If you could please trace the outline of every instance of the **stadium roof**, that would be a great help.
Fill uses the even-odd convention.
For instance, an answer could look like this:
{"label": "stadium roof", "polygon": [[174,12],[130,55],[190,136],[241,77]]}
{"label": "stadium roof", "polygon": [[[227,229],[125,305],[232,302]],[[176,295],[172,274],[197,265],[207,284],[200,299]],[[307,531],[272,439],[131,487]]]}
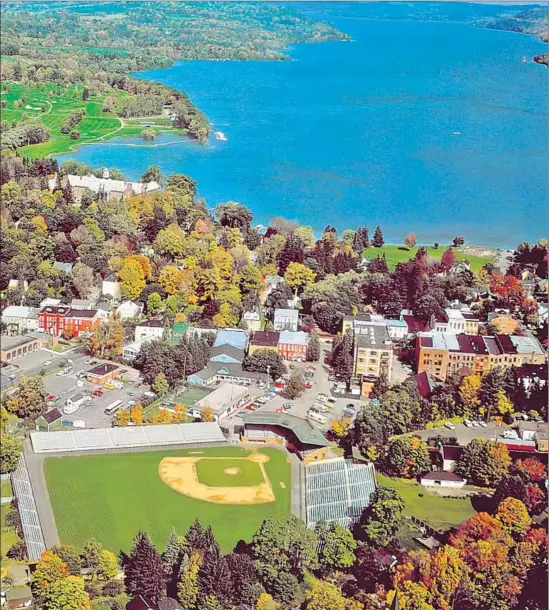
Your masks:
{"label": "stadium roof", "polygon": [[243,330],[239,329],[222,329],[218,331],[213,347],[217,347],[224,344],[228,344],[233,346],[239,349],[245,350],[247,345],[247,335]]}
{"label": "stadium roof", "polygon": [[301,443],[306,444],[322,446],[328,446],[329,443],[322,433],[311,425],[307,420],[283,413],[269,412],[252,412],[242,414],[242,421],[244,425],[248,424],[253,425],[265,425],[280,426],[291,430]]}
{"label": "stadium roof", "polygon": [[108,428],[45,432],[34,432],[30,434],[32,445],[35,453],[47,453],[81,451],[117,449],[135,447],[143,447],[173,445],[181,445],[199,443],[225,442],[226,440],[217,422],[200,422],[198,423]]}

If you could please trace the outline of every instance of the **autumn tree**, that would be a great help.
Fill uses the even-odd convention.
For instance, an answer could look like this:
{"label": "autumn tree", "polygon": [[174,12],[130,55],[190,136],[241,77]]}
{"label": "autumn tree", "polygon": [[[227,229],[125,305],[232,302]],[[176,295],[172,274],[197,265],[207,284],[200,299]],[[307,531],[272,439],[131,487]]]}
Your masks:
{"label": "autumn tree", "polygon": [[199,590],[198,585],[198,575],[202,560],[201,555],[197,552],[192,552],[184,561],[182,565],[177,590],[177,596],[179,600],[184,608],[194,608],[197,602]]}
{"label": "autumn tree", "polygon": [[147,535],[139,531],[134,540],[133,546],[125,567],[125,574],[127,590],[132,595],[142,595],[153,602],[158,602],[165,594],[168,577],[161,557]]}
{"label": "autumn tree", "polygon": [[456,472],[467,479],[470,483],[486,487],[495,487],[508,472],[511,461],[507,447],[503,444],[490,440],[479,438],[475,438],[465,448],[459,460],[456,468]]}
{"label": "autumn tree", "polygon": [[329,582],[322,580],[314,579],[312,585],[306,595],[306,603],[304,607],[308,610],[347,610],[347,601],[337,586]]}
{"label": "autumn tree", "polygon": [[162,395],[166,394],[169,390],[169,384],[164,373],[160,372],[156,377],[153,386],[154,389],[157,394]]}
{"label": "autumn tree", "polygon": [[431,467],[431,462],[427,448],[427,444],[416,436],[400,436],[391,440],[388,446],[386,460],[387,465],[391,473],[397,476],[401,476],[407,478],[414,478],[429,471]]}
{"label": "autumn tree", "polygon": [[200,413],[201,413],[201,421],[204,422],[211,422],[215,421],[215,417],[213,408],[208,405],[204,405],[206,406],[203,406]]}
{"label": "autumn tree", "polygon": [[441,263],[443,268],[447,271],[451,270],[454,266],[456,262],[456,257],[452,249],[448,248],[441,256]]}
{"label": "autumn tree", "polygon": [[521,538],[525,535],[531,526],[532,522],[525,505],[519,500],[515,498],[507,497],[499,505],[495,517],[502,525],[504,529],[514,537]]}
{"label": "autumn tree", "polygon": [[413,248],[416,245],[417,241],[417,237],[415,233],[408,233],[404,239],[404,245],[409,249]]}
{"label": "autumn tree", "polygon": [[101,358],[111,359],[121,355],[125,337],[124,327],[121,321],[115,317],[111,317],[107,320],[100,320],[95,323],[87,340],[87,347],[91,354],[99,356]]}
{"label": "autumn tree", "polygon": [[294,399],[301,395],[305,388],[304,377],[302,371],[298,369],[291,372],[290,378],[284,389],[284,396],[290,399]]}
{"label": "autumn tree", "polygon": [[17,391],[8,398],[5,405],[8,412],[14,414],[23,419],[29,419],[38,417],[45,409],[47,392],[45,391],[42,378],[38,376],[27,377],[21,376],[18,381]]}
{"label": "autumn tree", "polygon": [[134,300],[138,298],[146,284],[145,278],[145,274],[142,267],[139,262],[133,259],[128,260],[124,259],[123,265],[118,274],[120,282],[120,287],[122,294],[125,298]]}
{"label": "autumn tree", "polygon": [[58,556],[67,566],[70,574],[76,576],[80,575],[82,567],[82,560],[79,554],[73,546],[67,545],[59,545],[51,548],[50,550]]}
{"label": "autumn tree", "polygon": [[50,551],[43,552],[39,561],[33,574],[32,585],[33,592],[39,601],[44,600],[48,587],[55,582],[67,578],[70,574],[67,565],[56,554]]}
{"label": "autumn tree", "polygon": [[289,286],[295,290],[296,294],[305,289],[313,283],[317,274],[301,263],[295,262],[290,262],[284,275],[284,278]]}
{"label": "autumn tree", "polygon": [[459,395],[465,410],[465,414],[469,416],[473,416],[478,413],[481,404],[479,395],[482,379],[479,374],[464,376],[459,388]]}
{"label": "autumn tree", "polygon": [[66,577],[55,581],[48,586],[41,598],[42,604],[40,607],[44,610],[91,610],[90,600],[89,596],[84,587],[84,578],[73,576]]}
{"label": "autumn tree", "polygon": [[330,428],[330,432],[335,439],[340,439],[344,437],[347,433],[350,427],[352,419],[343,417],[332,421]]}

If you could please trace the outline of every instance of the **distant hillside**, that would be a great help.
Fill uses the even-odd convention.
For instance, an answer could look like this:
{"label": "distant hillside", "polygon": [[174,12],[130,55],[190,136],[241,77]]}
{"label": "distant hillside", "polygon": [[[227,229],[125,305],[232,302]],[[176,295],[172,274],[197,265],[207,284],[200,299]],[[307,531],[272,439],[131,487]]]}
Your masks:
{"label": "distant hillside", "polygon": [[535,35],[546,43],[548,39],[548,27],[547,8],[541,7],[533,7],[515,14],[507,14],[497,18],[490,18],[484,21],[479,22],[479,25],[486,28],[517,32]]}

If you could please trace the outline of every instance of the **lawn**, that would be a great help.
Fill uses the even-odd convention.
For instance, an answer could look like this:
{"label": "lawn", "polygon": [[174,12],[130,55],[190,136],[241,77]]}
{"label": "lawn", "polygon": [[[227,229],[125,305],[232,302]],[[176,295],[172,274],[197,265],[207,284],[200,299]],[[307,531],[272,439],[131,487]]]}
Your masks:
{"label": "lawn", "polygon": [[5,518],[10,509],[10,504],[0,505],[0,525],[1,529],[0,538],[0,554],[3,560],[3,565],[5,565],[5,560],[6,554],[13,544],[19,540],[18,536],[13,528],[5,529]]}
{"label": "lawn", "polygon": [[[185,130],[172,128],[169,118],[161,117],[132,118],[123,120],[117,117],[115,113],[106,113],[102,111],[104,95],[90,96],[87,101],[82,100],[83,87],[72,85],[66,87],[46,82],[38,87],[30,87],[18,83],[6,82],[5,86],[9,87],[9,92],[3,90],[1,98],[7,104],[2,110],[2,121],[22,120],[24,112],[29,119],[36,119],[43,123],[50,131],[50,139],[43,143],[22,147],[21,154],[33,158],[62,154],[73,151],[81,144],[98,140],[103,141],[122,136],[138,136],[145,126],[144,121],[159,133],[185,134]],[[86,109],[86,115],[76,128],[81,135],[77,141],[70,139],[69,135],[61,133],[60,128],[67,116],[82,108]],[[25,96],[25,104],[17,109],[13,103]],[[119,92],[121,98],[126,92]]]}
{"label": "lawn", "polygon": [[[290,515],[291,474],[287,454],[272,448],[265,448],[260,450],[271,459],[264,465],[276,498],[276,502],[249,506],[219,505],[187,497],[173,490],[161,480],[158,471],[160,461],[167,456],[196,456],[197,449],[67,457],[47,457],[44,462],[44,471],[61,542],[81,548],[87,539],[95,537],[116,554],[120,549],[127,552],[137,531],[141,529],[149,533],[155,543],[162,549],[172,526],[182,535],[197,516],[205,526],[210,524],[223,552],[229,552],[240,539],[249,540],[265,518],[273,516],[281,517]],[[250,454],[242,447],[201,448],[203,457],[244,457]]]}
{"label": "lawn", "polygon": [[380,485],[392,488],[399,492],[406,505],[404,512],[405,516],[413,516],[426,522],[438,530],[446,530],[458,525],[476,513],[472,506],[470,498],[446,498],[432,494],[427,489],[414,481],[392,478],[376,473],[377,480]]}
{"label": "lawn", "polygon": [[14,494],[13,493],[10,481],[6,480],[7,481],[2,481],[0,484],[0,497],[4,498],[5,497],[10,497]]}
{"label": "lawn", "polygon": [[[385,255],[386,261],[391,271],[400,262],[404,262],[414,257],[419,247],[408,248],[402,245],[385,245],[379,248],[370,247],[363,251],[363,256],[369,259]],[[465,249],[452,248],[457,260],[468,260],[471,266],[471,270],[476,273],[486,264],[493,261],[495,257],[489,256],[486,257],[474,255],[469,255]],[[447,246],[442,245],[437,248],[430,246],[423,246],[430,257],[436,260],[440,260],[443,253],[447,250]]]}
{"label": "lawn", "polygon": [[[200,482],[206,485],[215,487],[224,486],[254,486],[260,484],[264,481],[262,473],[259,464],[243,459],[225,459],[221,460],[215,459],[206,459],[197,461],[195,465],[198,478]],[[232,474],[226,471],[232,471]]]}

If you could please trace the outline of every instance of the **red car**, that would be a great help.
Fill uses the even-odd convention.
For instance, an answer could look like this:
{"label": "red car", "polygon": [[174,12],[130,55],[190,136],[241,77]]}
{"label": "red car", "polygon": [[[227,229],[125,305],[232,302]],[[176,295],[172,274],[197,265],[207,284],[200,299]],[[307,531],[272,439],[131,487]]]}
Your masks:
{"label": "red car", "polygon": [[99,397],[103,395],[103,391],[100,389],[96,389],[96,390],[92,392],[92,396],[97,397]]}

